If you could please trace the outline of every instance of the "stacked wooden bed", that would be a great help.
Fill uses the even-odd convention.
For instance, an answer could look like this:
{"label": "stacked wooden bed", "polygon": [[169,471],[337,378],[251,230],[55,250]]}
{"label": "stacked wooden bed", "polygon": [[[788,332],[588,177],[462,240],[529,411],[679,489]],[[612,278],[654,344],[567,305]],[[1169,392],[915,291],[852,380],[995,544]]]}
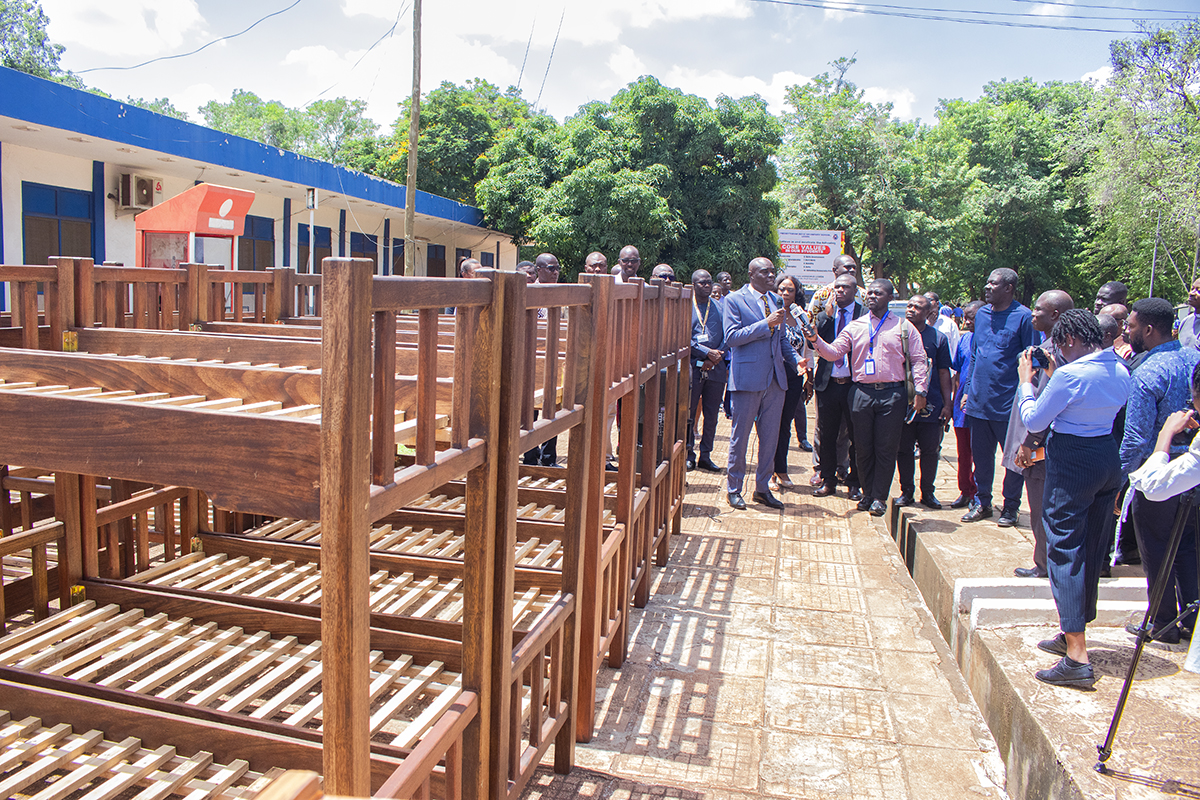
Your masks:
{"label": "stacked wooden bed", "polygon": [[[681,508],[683,484],[681,358],[686,360],[688,291],[676,288],[598,281],[553,287],[525,286],[522,276],[495,273],[482,281],[371,278],[370,262],[331,258],[324,265],[320,291],[269,275],[255,306],[281,309],[280,297],[303,297],[323,314],[318,325],[265,325],[211,319],[231,312],[211,289],[209,313],[173,277],[61,259],[51,268],[0,268],[0,279],[43,283],[41,310],[21,294],[22,310],[5,339],[81,352],[6,349],[0,358],[0,462],[12,465],[5,479],[4,594],[13,623],[0,643],[0,674],[17,743],[49,726],[68,731],[99,726],[98,742],[120,739],[142,769],[145,792],[173,771],[162,765],[205,762],[188,780],[217,775],[248,797],[280,768],[321,771],[327,792],[352,796],[514,797],[553,743],[556,770],[570,770],[574,740],[591,736],[596,670],[624,658],[629,600],[648,596],[650,554],[663,558]],[[566,469],[521,467],[520,454],[555,435],[568,438]],[[602,471],[606,408],[622,398],[617,474]],[[638,394],[659,414],[645,414],[640,459],[636,439]],[[611,332],[633,324],[650,334],[619,341]],[[50,699],[62,712],[29,714]],[[94,328],[98,301],[106,321],[116,328]],[[155,289],[128,288],[141,276]]]}

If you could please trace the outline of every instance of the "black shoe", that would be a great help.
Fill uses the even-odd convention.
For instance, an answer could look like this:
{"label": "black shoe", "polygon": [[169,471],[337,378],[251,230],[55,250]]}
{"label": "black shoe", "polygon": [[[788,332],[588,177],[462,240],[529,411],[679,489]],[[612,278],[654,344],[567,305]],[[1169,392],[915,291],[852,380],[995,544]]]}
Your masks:
{"label": "black shoe", "polygon": [[1041,641],[1036,645],[1039,649],[1045,652],[1062,657],[1067,656],[1067,645],[1064,633],[1059,632],[1053,638]]}
{"label": "black shoe", "polygon": [[913,497],[909,494],[905,493],[893,499],[893,504],[898,507],[907,507],[913,505]]}
{"label": "black shoe", "polygon": [[686,471],[695,471],[697,464],[696,460],[694,456],[688,456],[686,463]]}
{"label": "black shoe", "polygon": [[827,497],[836,495],[836,488],[837,484],[833,481],[829,481],[816,488],[812,495],[815,497]]}
{"label": "black shoe", "polygon": [[609,461],[605,463],[605,471],[610,472],[617,472],[618,468],[615,462]]}
{"label": "black shoe", "polygon": [[[1178,626],[1173,625],[1167,628],[1154,628],[1150,634],[1150,640],[1169,645],[1179,644],[1181,640],[1180,630]],[[1131,622],[1126,624],[1125,629],[1127,633],[1137,636],[1140,628]]]}
{"label": "black shoe", "polygon": [[920,500],[920,504],[932,510],[942,510],[943,506],[941,502],[936,499],[933,495],[923,495]]}
{"label": "black shoe", "polygon": [[747,507],[745,502],[740,492],[729,492],[727,496],[728,502],[731,507],[738,510],[745,510]]}
{"label": "black shoe", "polygon": [[883,502],[876,500],[869,505],[869,513],[873,516],[880,517],[885,515],[887,510],[886,506]]}
{"label": "black shoe", "polygon": [[1100,576],[1102,578],[1111,578],[1112,576],[1111,566],[1107,564],[1101,567]]}
{"label": "black shoe", "polygon": [[839,467],[835,471],[835,476],[838,482],[844,484],[848,482],[848,471]]}
{"label": "black shoe", "polygon": [[856,509],[859,511],[869,511],[872,506],[872,501],[868,498],[862,498],[857,502]]}
{"label": "black shoe", "polygon": [[985,519],[991,518],[993,513],[991,506],[977,505],[970,506],[967,512],[961,517],[961,521],[970,523]]}
{"label": "black shoe", "polygon": [[850,486],[848,490],[848,498],[852,501],[861,501],[863,498],[863,494],[861,488],[857,486]]}
{"label": "black shoe", "polygon": [[697,462],[697,468],[707,472],[718,473],[723,472],[723,469],[711,461],[711,458],[702,457]]}
{"label": "black shoe", "polygon": [[813,448],[812,444],[806,439],[802,439],[799,443],[799,448],[804,452],[812,452]]}
{"label": "black shoe", "polygon": [[1018,514],[1017,510],[1004,508],[996,522],[999,527],[1015,527],[1018,523]]}
{"label": "black shoe", "polygon": [[754,501],[775,509],[783,509],[786,505],[777,498],[769,491],[757,491],[752,494],[752,498]]}
{"label": "black shoe", "polygon": [[1112,564],[1115,566],[1139,566],[1142,562],[1139,554],[1134,554],[1132,555],[1118,555]]}
{"label": "black shoe", "polygon": [[1097,680],[1091,664],[1081,664],[1064,655],[1061,660],[1050,669],[1037,671],[1034,676],[1042,682],[1052,685],[1088,690],[1092,690]]}
{"label": "black shoe", "polygon": [[954,500],[950,504],[950,508],[955,509],[965,508],[971,505],[974,498],[973,497],[969,498],[961,494]]}
{"label": "black shoe", "polygon": [[1048,577],[1048,573],[1044,570],[1034,567],[1020,567],[1015,569],[1014,570],[1014,576],[1021,578],[1044,578]]}

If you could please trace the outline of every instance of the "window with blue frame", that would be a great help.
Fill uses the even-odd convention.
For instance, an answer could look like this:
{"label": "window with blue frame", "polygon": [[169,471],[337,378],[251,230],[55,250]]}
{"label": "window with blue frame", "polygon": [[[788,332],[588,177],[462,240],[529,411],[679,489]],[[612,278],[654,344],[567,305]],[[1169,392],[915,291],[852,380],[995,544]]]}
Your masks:
{"label": "window with blue frame", "polygon": [[[332,236],[330,227],[314,226],[315,230],[313,252],[313,272],[317,274],[321,273],[321,263],[323,259],[332,256]],[[308,272],[309,245],[309,227],[304,224],[299,224],[297,239],[298,245],[297,272],[302,274]]]}
{"label": "window with blue frame", "polygon": [[274,220],[266,217],[247,215],[245,219],[244,233],[238,240],[238,265],[240,270],[264,270],[274,266],[275,243],[274,238]]}
{"label": "window with blue frame", "polygon": [[495,254],[484,250],[480,255],[480,262],[482,267],[491,268],[495,266],[494,262]]}
{"label": "window with blue frame", "polygon": [[392,275],[404,275],[405,271],[404,260],[405,262],[404,239],[400,238],[394,238],[392,245]]}
{"label": "window with blue frame", "polygon": [[426,261],[426,275],[430,277],[446,277],[446,247],[443,245],[427,244]]}
{"label": "window with blue frame", "polygon": [[455,275],[457,277],[461,275],[461,265],[464,260],[472,257],[472,252],[470,249],[456,248],[455,265],[456,266]]}
{"label": "window with blue frame", "polygon": [[27,182],[22,182],[24,263],[32,265],[46,265],[52,256],[93,257],[92,242],[92,229],[94,217],[93,196],[88,192]]}
{"label": "window with blue frame", "polygon": [[351,232],[349,237],[350,241],[350,257],[355,258],[367,258],[377,262],[378,245],[376,236],[357,232]]}

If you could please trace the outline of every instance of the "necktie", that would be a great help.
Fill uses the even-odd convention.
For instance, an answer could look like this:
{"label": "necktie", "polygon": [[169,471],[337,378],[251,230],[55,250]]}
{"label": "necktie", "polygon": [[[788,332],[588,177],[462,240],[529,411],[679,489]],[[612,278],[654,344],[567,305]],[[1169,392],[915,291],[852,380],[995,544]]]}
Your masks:
{"label": "necktie", "polygon": [[[845,308],[839,309],[837,327],[835,333],[835,338],[842,331],[845,326],[847,309]],[[845,356],[843,356],[837,361],[837,365],[840,369],[845,366]]]}
{"label": "necktie", "polygon": [[762,297],[765,317],[771,315],[771,310],[769,304],[766,293]]}

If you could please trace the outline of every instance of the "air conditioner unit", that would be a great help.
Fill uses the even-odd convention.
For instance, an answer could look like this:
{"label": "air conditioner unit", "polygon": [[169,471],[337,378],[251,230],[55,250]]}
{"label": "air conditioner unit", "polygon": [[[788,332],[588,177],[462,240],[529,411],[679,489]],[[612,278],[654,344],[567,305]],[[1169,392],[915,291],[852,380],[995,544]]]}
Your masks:
{"label": "air conditioner unit", "polygon": [[120,182],[118,196],[118,202],[121,209],[126,210],[142,210],[151,208],[162,199],[162,179],[147,176],[128,173],[120,175]]}

